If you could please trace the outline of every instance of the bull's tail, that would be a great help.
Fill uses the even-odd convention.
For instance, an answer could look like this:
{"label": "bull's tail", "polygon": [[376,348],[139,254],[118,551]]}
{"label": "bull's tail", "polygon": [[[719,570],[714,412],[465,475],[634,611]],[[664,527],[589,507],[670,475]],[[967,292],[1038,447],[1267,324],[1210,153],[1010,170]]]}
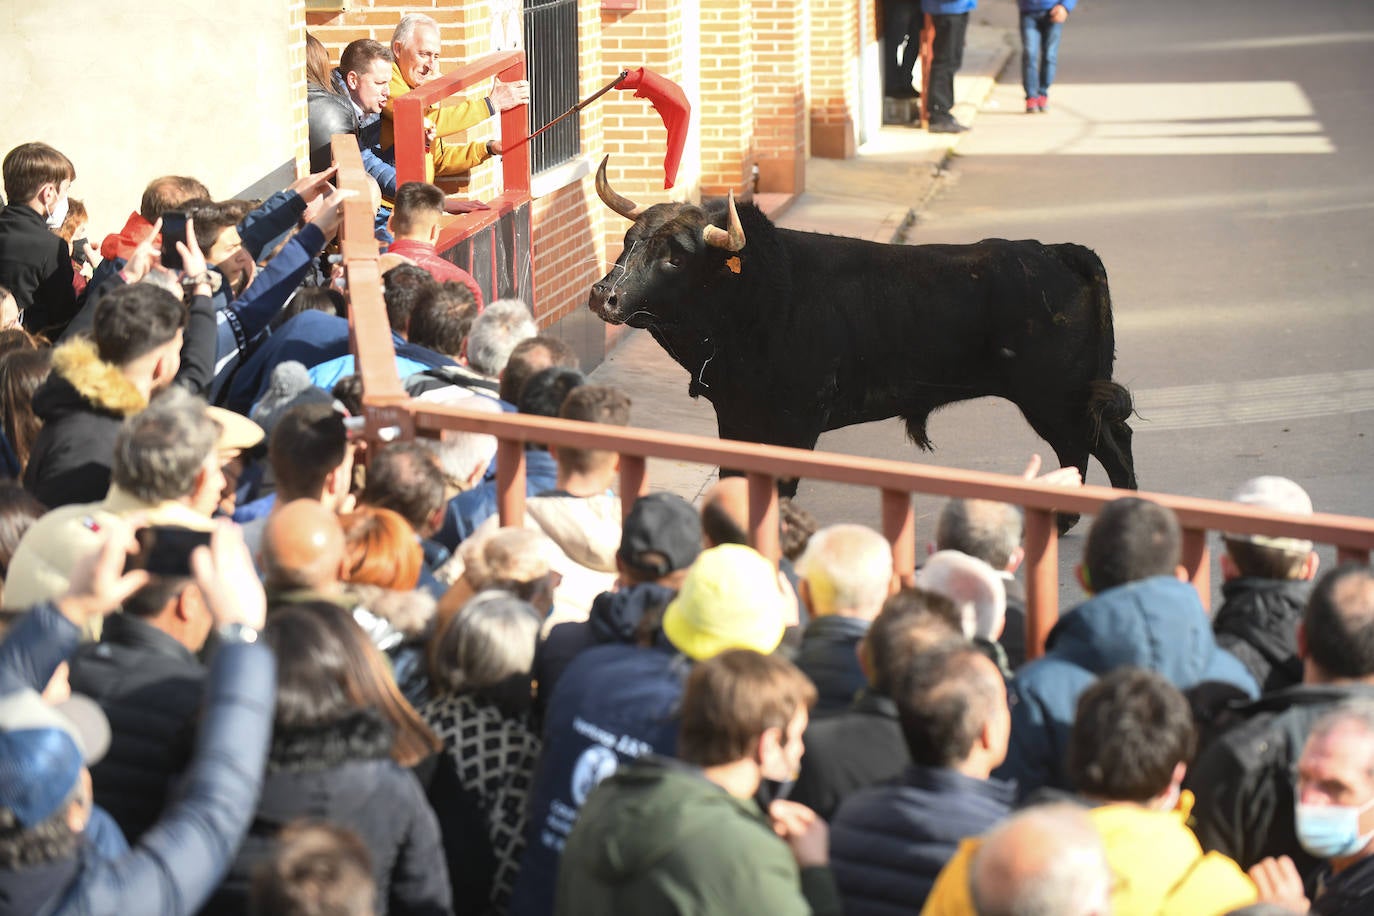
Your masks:
{"label": "bull's tail", "polygon": [[1109,379],[1098,379],[1090,382],[1089,389],[1088,411],[1094,422],[1095,437],[1102,424],[1113,424],[1127,421],[1135,412],[1133,397],[1125,387]]}

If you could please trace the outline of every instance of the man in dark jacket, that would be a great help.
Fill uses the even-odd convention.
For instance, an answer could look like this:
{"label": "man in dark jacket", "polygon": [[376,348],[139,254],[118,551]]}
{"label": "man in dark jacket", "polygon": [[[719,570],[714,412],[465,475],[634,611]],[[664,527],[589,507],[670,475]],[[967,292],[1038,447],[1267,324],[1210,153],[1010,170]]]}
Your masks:
{"label": "man in dark jacket", "polygon": [[844,711],[867,683],[858,661],[858,645],[887,598],[895,593],[900,584],[894,574],[890,544],[880,534],[862,525],[844,524],[823,528],[812,535],[797,565],[800,599],[810,615],[794,660],[817,687],[819,698],[814,712],[817,719]]}
{"label": "man in dark jacket", "polygon": [[643,916],[678,913],[839,914],[840,906],[828,867],[826,823],[802,805],[775,799],[763,813],[754,799],[764,780],[787,780],[805,751],[802,736],[815,691],[804,675],[784,659],[747,650],[731,650],[701,663],[692,672],[683,695],[678,762],[649,757],[610,777],[593,792],[567,843],[557,885],[557,913],[633,913]]}
{"label": "man in dark jacket", "polygon": [[66,241],[55,235],[66,213],[68,188],[76,176],[71,160],[48,144],[33,142],[14,147],[3,159],[3,182],[8,205],[0,213],[0,285],[11,291],[21,312],[25,329],[55,339],[77,311],[71,256]]}
{"label": "man in dark jacket", "polygon": [[570,621],[555,625],[536,650],[535,671],[541,706],[546,706],[557,682],[571,661],[584,650],[603,644],[646,645],[652,641],[662,613],[677,591],[689,567],[701,551],[701,530],[696,509],[685,500],[672,493],[651,493],[636,500],[623,524],[621,542],[616,557],[619,583],[615,589],[596,596],[587,621]]}
{"label": "man in dark jacket", "polygon": [[[1311,541],[1285,537],[1228,534],[1223,537],[1225,552],[1221,558],[1224,602],[1212,620],[1218,644],[1232,653],[1247,667],[1265,694],[1301,683],[1303,666],[1297,647],[1297,630],[1319,563]],[[1236,503],[1293,514],[1310,515],[1313,509],[1309,495],[1296,483],[1284,477],[1262,476],[1246,481],[1230,499]]]}
{"label": "man in dark jacket", "polygon": [[1009,814],[1015,795],[1015,786],[989,776],[1005,757],[1010,725],[1005,683],[995,664],[968,642],[958,638],[922,653],[900,682],[895,695],[901,723],[912,762],[895,784],[862,789],[843,801],[831,823],[831,860],[847,916],[920,912],[938,874],[964,838],[980,834]]}
{"label": "man in dark jacket", "polygon": [[54,350],[52,374],[34,395],[33,409],[43,423],[25,472],[24,486],[48,507],[96,501],[107,495],[114,442],[122,421],[145,408],[153,395],[169,386],[177,375],[187,312],[182,302],[164,289],[141,283],[119,288],[102,299],[95,318],[93,341],[73,340]]}
{"label": "man in dark jacket", "polygon": [[690,665],[732,648],[748,648],[771,653],[782,640],[785,603],[773,565],[744,545],[724,545],[702,552],[687,574],[680,592],[664,612],[661,639],[651,648],[616,645],[597,646],[580,654],[567,669],[550,704],[543,734],[544,749],[530,797],[526,848],[511,903],[511,914],[526,916],[552,913],[554,886],[565,841],[589,792],[621,765],[653,754],[672,755],[676,749],[678,704]]}
{"label": "man in dark jacket", "polygon": [[1148,500],[1130,496],[1108,504],[1099,512],[1088,535],[1078,577],[1094,597],[1063,615],[1048,636],[1045,656],[1021,669],[1011,687],[1012,733],[1007,759],[996,775],[1016,781],[1023,798],[1040,787],[1069,788],[1064,761],[1079,695],[1100,676],[1128,664],[1160,673],[1185,693],[1203,718],[1210,716],[1217,705],[1233,699],[1257,696],[1257,684],[1236,658],[1217,646],[1197,591],[1180,577],[1181,531],[1172,512]]}
{"label": "man in dark jacket", "polygon": [[842,801],[855,791],[898,778],[911,761],[899,720],[893,692],[922,651],[935,644],[962,636],[958,615],[952,603],[938,595],[906,588],[889,599],[860,644],[860,658],[870,682],[844,713],[810,723],[805,736],[807,751],[790,797],[829,821]]}
{"label": "man in dark jacket", "polygon": [[202,650],[214,622],[197,587],[187,578],[156,577],[122,604],[122,612],[111,615],[104,624],[100,642],[84,644],[73,657],[69,676],[74,690],[97,701],[110,720],[113,734],[110,751],[91,771],[96,801],[110,812],[130,842],[136,842],[157,820],[191,755],[205,672],[195,653]]}
{"label": "man in dark jacket", "polygon": [[[1305,851],[1322,861],[1310,912],[1316,916],[1362,916],[1374,909],[1374,703],[1359,701],[1339,704],[1315,722],[1298,761],[1296,777],[1296,824],[1298,836]],[[1261,863],[1263,870],[1278,867],[1291,872],[1291,861]]]}
{"label": "man in dark jacket", "polygon": [[81,749],[68,730],[48,722],[15,720],[7,714],[16,691],[41,689],[58,665],[75,650],[81,630],[92,618],[106,615],[148,580],[144,572],[121,573],[134,539],[129,529],[112,522],[96,556],[83,558],[70,590],[54,604],[39,604],[20,621],[0,648],[0,758],[6,774],[0,782],[0,822],[5,826],[0,851],[0,915],[133,912],[178,915],[195,912],[220,880],[253,815],[270,734],[276,677],[274,656],[255,637],[265,618],[265,601],[242,541],[231,528],[217,530],[209,550],[195,556],[197,584],[208,598],[222,642],[206,681],[203,726],[181,796],[131,850],[111,859],[88,847],[83,833],[90,804],[90,782],[84,770]]}
{"label": "man in dark jacket", "polygon": [[1352,700],[1374,701],[1374,568],[1350,564],[1327,574],[1318,582],[1305,609],[1298,640],[1304,667],[1303,684],[1265,695],[1257,701],[1232,711],[1242,721],[1200,752],[1187,780],[1197,799],[1194,811],[1197,835],[1205,847],[1226,854],[1247,869],[1266,857],[1290,856],[1311,887],[1320,861],[1302,849],[1294,825],[1293,769],[1314,722],[1335,705]]}

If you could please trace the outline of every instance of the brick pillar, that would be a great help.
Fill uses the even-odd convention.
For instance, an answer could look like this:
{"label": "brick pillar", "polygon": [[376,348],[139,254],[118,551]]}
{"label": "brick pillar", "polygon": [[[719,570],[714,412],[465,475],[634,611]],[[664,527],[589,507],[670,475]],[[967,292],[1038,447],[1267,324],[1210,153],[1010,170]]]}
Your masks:
{"label": "brick pillar", "polygon": [[805,187],[805,162],[807,154],[807,112],[809,7],[807,0],[753,0],[753,45],[756,70],[754,139],[759,170],[759,192],[801,193]]}
{"label": "brick pillar", "polygon": [[293,151],[298,175],[308,174],[309,161],[308,112],[306,103],[305,48],[305,0],[291,0],[286,8],[290,78],[293,85],[293,96],[297,99],[295,125],[293,132]]}
{"label": "brick pillar", "polygon": [[704,195],[723,195],[732,189],[738,192],[752,187],[752,172],[756,154],[753,141],[755,118],[755,67],[753,43],[744,39],[755,26],[756,0],[700,0],[701,72],[700,103],[702,191]]}
{"label": "brick pillar", "polygon": [[853,0],[808,0],[811,10],[810,52],[811,60],[811,109],[810,113],[812,154],[824,158],[850,158],[856,154],[856,114],[858,103],[858,11]]}

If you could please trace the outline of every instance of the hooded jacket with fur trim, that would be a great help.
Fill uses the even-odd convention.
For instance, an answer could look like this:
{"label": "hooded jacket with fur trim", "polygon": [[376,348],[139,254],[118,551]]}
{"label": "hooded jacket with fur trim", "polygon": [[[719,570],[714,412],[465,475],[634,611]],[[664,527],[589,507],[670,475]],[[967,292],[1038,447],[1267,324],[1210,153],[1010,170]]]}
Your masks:
{"label": "hooded jacket with fur trim", "polygon": [[114,442],[124,419],[145,409],[149,400],[115,365],[102,361],[93,342],[77,338],[53,350],[53,372],[33,397],[33,410],[43,424],[24,475],[24,487],[48,507],[100,501],[109,489]]}

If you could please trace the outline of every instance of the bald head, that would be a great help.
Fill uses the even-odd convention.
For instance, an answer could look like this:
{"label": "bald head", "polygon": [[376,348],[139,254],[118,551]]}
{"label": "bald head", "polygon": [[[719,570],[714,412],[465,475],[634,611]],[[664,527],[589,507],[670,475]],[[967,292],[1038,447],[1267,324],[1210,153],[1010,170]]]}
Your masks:
{"label": "bald head", "polygon": [[1094,916],[1110,912],[1111,871],[1101,839],[1084,809],[1072,804],[1051,804],[1027,808],[990,832],[974,855],[970,867],[970,886],[977,916]]}
{"label": "bald head", "polygon": [[995,640],[1000,637],[1005,622],[1006,602],[1005,586],[1000,576],[990,565],[981,560],[954,550],[941,550],[931,556],[915,577],[917,586],[945,597],[955,604],[959,610],[965,636]]}
{"label": "bald head", "polygon": [[707,548],[729,543],[748,544],[749,505],[747,477],[723,477],[706,491],[701,506],[702,526]]}
{"label": "bald head", "polygon": [[303,589],[327,592],[335,590],[339,586],[341,570],[346,557],[344,536],[336,515],[322,504],[314,500],[301,499],[286,504],[270,515],[263,530],[260,564],[268,591],[283,591]]}

